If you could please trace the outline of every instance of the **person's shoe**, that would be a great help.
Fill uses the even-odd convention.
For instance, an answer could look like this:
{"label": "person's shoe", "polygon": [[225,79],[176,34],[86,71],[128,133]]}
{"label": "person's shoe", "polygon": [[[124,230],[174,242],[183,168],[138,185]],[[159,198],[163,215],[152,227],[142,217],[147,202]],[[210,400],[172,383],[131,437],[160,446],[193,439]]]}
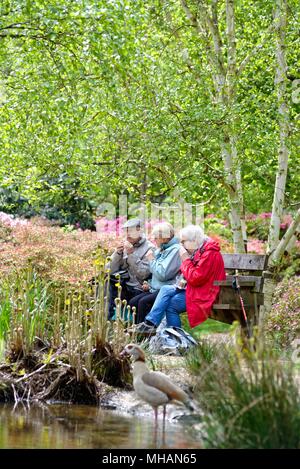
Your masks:
{"label": "person's shoe", "polygon": [[143,322],[141,323],[140,323],[136,326],[135,331],[137,334],[144,335],[155,335],[156,333],[156,326],[147,324],[148,323]]}

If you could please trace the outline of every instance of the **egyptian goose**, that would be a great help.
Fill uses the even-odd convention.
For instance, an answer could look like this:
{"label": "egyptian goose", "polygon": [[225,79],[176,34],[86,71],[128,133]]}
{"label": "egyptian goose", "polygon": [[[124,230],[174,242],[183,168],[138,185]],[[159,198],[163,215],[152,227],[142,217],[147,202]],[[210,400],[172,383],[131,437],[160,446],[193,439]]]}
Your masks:
{"label": "egyptian goose", "polygon": [[133,383],[134,389],[139,397],[152,406],[155,414],[155,425],[157,425],[158,406],[163,405],[163,425],[165,424],[166,406],[169,403],[183,403],[191,410],[195,410],[190,397],[181,389],[176,385],[163,373],[149,370],[145,362],[145,354],[141,348],[134,344],[127,344],[121,353],[121,356],[130,355],[133,359]]}

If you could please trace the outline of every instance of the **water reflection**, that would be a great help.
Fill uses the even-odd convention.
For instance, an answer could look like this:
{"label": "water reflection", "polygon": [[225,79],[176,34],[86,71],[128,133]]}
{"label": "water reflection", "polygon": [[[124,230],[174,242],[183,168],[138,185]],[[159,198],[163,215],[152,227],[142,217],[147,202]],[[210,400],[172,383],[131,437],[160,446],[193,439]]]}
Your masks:
{"label": "water reflection", "polygon": [[104,410],[93,406],[68,405],[54,404],[49,405],[37,404],[29,406],[20,403],[16,406],[5,404],[0,404],[0,448],[103,448],[107,449],[116,448],[200,448],[200,442],[196,441],[187,429],[179,423],[167,422],[165,434],[163,436],[161,421],[157,433],[152,421],[146,418],[120,415],[115,411]]}

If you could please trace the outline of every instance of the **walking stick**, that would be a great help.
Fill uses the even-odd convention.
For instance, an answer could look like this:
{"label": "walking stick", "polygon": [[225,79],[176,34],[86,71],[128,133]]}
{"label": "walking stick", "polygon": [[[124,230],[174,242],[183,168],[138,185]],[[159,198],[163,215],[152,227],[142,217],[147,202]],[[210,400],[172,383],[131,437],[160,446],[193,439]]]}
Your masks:
{"label": "walking stick", "polygon": [[249,322],[247,316],[244,305],[244,302],[241,294],[241,290],[240,285],[238,279],[238,271],[236,268],[235,273],[232,283],[233,288],[237,293],[239,296],[241,306],[244,318],[246,325],[247,333],[247,337],[250,339],[252,335]]}

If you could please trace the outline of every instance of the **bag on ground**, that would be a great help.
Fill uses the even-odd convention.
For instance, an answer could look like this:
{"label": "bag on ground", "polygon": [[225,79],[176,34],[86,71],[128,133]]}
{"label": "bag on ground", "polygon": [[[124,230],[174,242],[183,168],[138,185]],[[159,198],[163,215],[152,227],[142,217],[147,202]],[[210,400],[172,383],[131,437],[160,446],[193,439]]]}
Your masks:
{"label": "bag on ground", "polygon": [[186,353],[193,346],[197,345],[197,341],[188,333],[184,329],[177,327],[165,327],[156,331],[156,335],[151,338],[149,342],[149,348],[150,352],[158,354],[176,355],[180,356]]}

